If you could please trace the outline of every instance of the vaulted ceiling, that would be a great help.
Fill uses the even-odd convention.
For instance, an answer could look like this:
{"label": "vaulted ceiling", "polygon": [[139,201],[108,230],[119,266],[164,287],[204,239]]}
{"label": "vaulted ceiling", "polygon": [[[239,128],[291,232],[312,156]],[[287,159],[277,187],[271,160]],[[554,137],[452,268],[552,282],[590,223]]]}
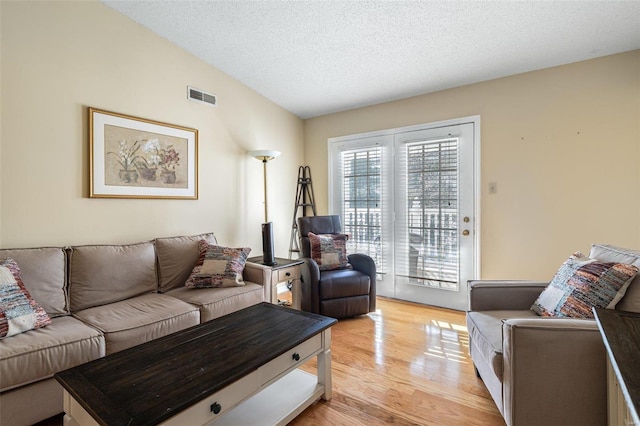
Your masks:
{"label": "vaulted ceiling", "polygon": [[640,48],[640,1],[511,1],[343,0],[185,1],[101,0],[107,5],[235,78],[301,118],[308,118],[525,72],[627,51]]}

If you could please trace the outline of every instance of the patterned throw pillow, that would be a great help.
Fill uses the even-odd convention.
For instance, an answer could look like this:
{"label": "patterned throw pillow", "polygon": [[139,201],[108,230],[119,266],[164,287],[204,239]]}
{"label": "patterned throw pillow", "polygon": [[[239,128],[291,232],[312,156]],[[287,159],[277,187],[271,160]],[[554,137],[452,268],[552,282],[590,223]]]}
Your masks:
{"label": "patterned throw pillow", "polygon": [[581,252],[576,252],[562,265],[549,284],[541,294],[530,309],[539,315],[546,316],[580,318],[593,318],[592,307],[612,309],[624,295],[628,286],[638,272],[638,268],[627,264],[612,262],[603,262],[585,257]]}
{"label": "patterned throw pillow", "polygon": [[205,240],[199,240],[199,246],[200,254],[192,273],[184,285],[188,288],[213,288],[243,286],[244,284],[242,273],[251,248],[229,248],[210,244]]}
{"label": "patterned throw pillow", "polygon": [[14,259],[10,258],[0,259],[0,339],[18,334],[33,329],[43,327],[51,323],[51,319],[42,307],[39,306],[36,301],[32,299],[28,291],[25,287],[22,281],[20,268]]}
{"label": "patterned throw pillow", "polygon": [[349,266],[346,251],[346,242],[349,236],[345,234],[323,234],[317,235],[309,231],[308,236],[310,243],[311,258],[318,264],[320,270],[331,270],[348,268]]}

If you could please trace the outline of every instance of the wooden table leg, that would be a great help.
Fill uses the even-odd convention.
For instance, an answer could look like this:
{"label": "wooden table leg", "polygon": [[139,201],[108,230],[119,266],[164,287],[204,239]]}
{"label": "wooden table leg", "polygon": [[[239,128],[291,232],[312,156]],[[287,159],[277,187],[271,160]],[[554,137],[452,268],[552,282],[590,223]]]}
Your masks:
{"label": "wooden table leg", "polygon": [[324,386],[324,394],[322,395],[322,399],[329,401],[332,397],[331,361],[331,329],[329,328],[322,332],[322,346],[323,350],[317,356],[318,383]]}

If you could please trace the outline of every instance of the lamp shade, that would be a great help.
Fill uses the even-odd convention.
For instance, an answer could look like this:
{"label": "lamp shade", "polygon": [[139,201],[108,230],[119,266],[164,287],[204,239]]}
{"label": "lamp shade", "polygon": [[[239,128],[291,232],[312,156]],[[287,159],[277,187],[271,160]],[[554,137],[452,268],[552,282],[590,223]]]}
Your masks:
{"label": "lamp shade", "polygon": [[273,159],[277,157],[281,154],[281,152],[273,150],[254,150],[256,151],[251,151],[250,150],[249,155],[261,161],[268,161]]}

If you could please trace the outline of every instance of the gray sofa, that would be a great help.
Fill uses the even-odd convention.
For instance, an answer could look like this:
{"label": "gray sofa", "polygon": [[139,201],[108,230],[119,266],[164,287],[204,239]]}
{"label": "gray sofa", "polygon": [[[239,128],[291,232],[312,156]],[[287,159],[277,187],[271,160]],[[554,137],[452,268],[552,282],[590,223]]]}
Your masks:
{"label": "gray sofa", "polygon": [[[589,319],[567,319],[539,317],[529,309],[548,283],[527,281],[485,281],[469,281],[469,310],[465,316],[469,333],[469,351],[477,372],[484,382],[508,426],[560,425],[601,426],[607,424],[607,381],[605,348],[595,320]],[[627,263],[640,267],[640,251],[599,244],[592,246],[589,257],[601,261]],[[640,312],[640,276],[636,277],[615,309]]]}
{"label": "gray sofa", "polygon": [[156,239],[152,241],[123,245],[94,245],[0,250],[0,258],[12,257],[20,266],[25,287],[53,320],[50,325],[0,340],[0,424],[16,426],[34,423],[63,412],[62,388],[53,378],[54,373],[227,314],[263,301],[268,290],[262,285],[270,272],[262,265],[247,263],[244,272],[245,286],[228,288],[188,289],[183,286],[199,257],[198,240],[203,239],[216,244],[215,235],[210,234]]}

